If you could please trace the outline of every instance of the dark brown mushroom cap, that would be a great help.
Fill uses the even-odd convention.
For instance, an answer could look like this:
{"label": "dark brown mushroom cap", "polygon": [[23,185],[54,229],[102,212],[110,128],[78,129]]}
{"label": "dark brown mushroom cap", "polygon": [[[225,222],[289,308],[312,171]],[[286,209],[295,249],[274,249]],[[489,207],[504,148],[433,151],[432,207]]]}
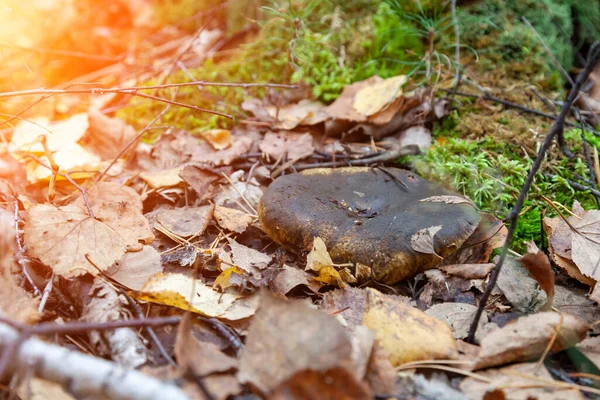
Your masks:
{"label": "dark brown mushroom cap", "polygon": [[471,204],[419,201],[434,196],[459,196],[454,193],[421,178],[409,171],[393,168],[382,169],[363,167],[349,167],[334,169],[319,168],[277,178],[268,188],[259,203],[258,213],[263,229],[274,241],[295,252],[311,249],[314,238],[318,236],[323,239],[335,263],[361,263],[372,267],[375,279],[388,284],[392,284],[438,264],[441,260],[437,255],[418,252],[412,248],[411,239],[418,231],[441,225],[441,229],[434,235],[434,249],[438,256],[446,257],[455,252],[477,227],[481,218],[477,210]]}

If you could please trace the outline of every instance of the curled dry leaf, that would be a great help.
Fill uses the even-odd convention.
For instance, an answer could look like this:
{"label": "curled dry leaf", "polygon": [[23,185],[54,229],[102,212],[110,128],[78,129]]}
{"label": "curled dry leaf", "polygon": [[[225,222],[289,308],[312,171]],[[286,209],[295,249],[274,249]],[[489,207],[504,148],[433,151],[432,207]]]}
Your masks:
{"label": "curled dry leaf", "polygon": [[[477,373],[482,378],[468,377],[459,384],[462,392],[468,394],[468,398],[474,400],[506,399],[515,400],[583,400],[584,398],[578,389],[565,387],[558,382],[552,386],[553,378],[543,365],[538,369],[537,363],[523,363],[497,369],[490,369]],[[492,392],[496,397],[491,396]]]}
{"label": "curled dry leaf", "polygon": [[583,321],[572,315],[552,312],[542,312],[530,315],[523,316],[501,328],[491,332],[481,341],[481,349],[473,369],[480,369],[502,365],[510,363],[532,360],[541,356],[557,330],[558,334],[556,340],[551,348],[551,352],[558,352],[576,344],[585,338],[589,325]]}
{"label": "curled dry leaf", "polygon": [[482,264],[457,264],[443,265],[436,268],[440,270],[448,275],[458,277],[464,279],[483,279],[488,276],[490,272],[494,269],[495,265],[494,263],[486,263]]}
{"label": "curled dry leaf", "polygon": [[287,265],[283,265],[271,282],[269,288],[274,292],[283,295],[285,295],[295,288],[302,285],[307,287],[314,293],[318,293],[319,289],[324,285],[317,281],[311,275],[301,269],[292,267]]}
{"label": "curled dry leaf", "polygon": [[[280,385],[298,375],[310,370],[323,375],[336,368],[342,368],[351,373],[354,369],[352,357],[352,345],[343,327],[332,317],[318,310],[313,309],[299,302],[290,302],[279,299],[264,291],[261,294],[261,304],[249,329],[245,346],[240,359],[239,380],[243,383],[248,383],[257,388],[264,394],[269,394]],[[342,383],[348,380],[343,378]]]}
{"label": "curled dry leaf", "polygon": [[254,220],[254,216],[242,211],[233,208],[220,206],[216,206],[213,216],[221,228],[238,233],[243,233]]}
{"label": "curled dry leaf", "polygon": [[434,238],[435,234],[441,230],[443,226],[439,225],[426,228],[422,229],[416,232],[411,238],[411,247],[416,251],[427,254],[431,254],[435,255],[441,259],[443,258],[437,254],[434,247]]}
{"label": "curled dry leaf", "polygon": [[228,293],[219,293],[199,280],[195,280],[189,276],[181,274],[167,274],[159,273],[150,278],[144,285],[136,297],[141,300],[177,307],[184,310],[189,310],[206,316],[232,320],[237,320],[253,316],[258,306],[258,299],[257,295],[244,296],[240,294]]}
{"label": "curled dry leaf", "polygon": [[532,277],[537,281],[540,286],[547,294],[547,303],[541,308],[545,311],[549,311],[552,307],[555,291],[555,276],[548,258],[545,253],[539,250],[533,241],[532,241],[527,244],[527,254],[517,260],[521,262],[521,263],[529,272]]}
{"label": "curled dry leaf", "polygon": [[231,146],[232,142],[231,130],[221,129],[213,129],[211,130],[204,131],[199,134],[215,149],[218,150],[222,150],[227,148]]}
{"label": "curled dry leaf", "polygon": [[345,285],[341,275],[335,268],[331,257],[327,250],[325,243],[320,237],[315,237],[313,243],[313,247],[307,256],[307,261],[306,270],[311,270],[319,273],[318,280],[324,283],[334,285],[340,287],[344,287]]}
{"label": "curled dry leaf", "polygon": [[470,199],[459,196],[455,196],[445,195],[443,196],[433,196],[420,200],[422,202],[441,202],[449,204],[467,204],[471,205],[475,207],[474,203]]}

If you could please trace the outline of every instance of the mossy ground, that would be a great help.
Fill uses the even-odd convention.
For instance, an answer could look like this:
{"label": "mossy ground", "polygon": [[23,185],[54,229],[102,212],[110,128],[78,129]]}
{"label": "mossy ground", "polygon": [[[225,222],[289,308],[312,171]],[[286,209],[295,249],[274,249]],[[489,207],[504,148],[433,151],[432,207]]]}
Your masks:
{"label": "mossy ground", "polygon": [[[346,85],[376,74],[385,78],[399,74],[409,74],[413,86],[424,84],[449,87],[457,66],[454,62],[454,31],[447,1],[416,2],[352,0],[348,1],[276,0],[265,4],[259,33],[253,42],[243,45],[226,59],[210,60],[192,72],[196,79],[229,82],[305,83],[311,86],[314,98],[327,102],[334,100]],[[463,90],[476,94],[481,94],[467,84],[472,81],[499,97],[540,111],[546,107],[539,96],[561,100],[565,81],[537,37],[521,20],[522,15],[533,24],[559,62],[569,70],[575,65],[577,51],[586,49],[600,25],[600,12],[597,7],[582,0],[559,1],[555,0],[483,0],[459,9],[462,50],[461,64],[465,65]],[[425,156],[409,160],[421,174],[430,179],[445,183],[471,197],[480,208],[503,219],[513,206],[535,155],[538,143],[551,127],[551,120],[474,99],[455,97],[455,112],[434,126],[435,144]],[[577,200],[586,208],[596,208],[595,200],[588,192],[575,192],[565,179],[590,178],[581,153],[582,143],[579,131],[572,130],[567,133],[569,145],[577,156],[569,161],[554,148],[547,157],[543,171],[553,173],[554,178],[538,175],[526,202],[516,233],[515,249],[522,250],[524,241],[535,240],[541,246],[541,217],[556,213],[541,197],[546,196],[568,208]],[[249,90],[224,88],[184,88],[178,94],[178,101],[233,114],[236,121],[201,114],[191,115],[187,109],[173,109],[163,117],[163,122],[190,130],[232,127],[240,119],[249,117],[238,107],[248,95],[259,97],[266,95],[265,89]],[[149,102],[125,109],[120,115],[132,123],[142,125],[159,112],[160,105]],[[189,77],[179,73],[168,78],[170,82],[186,81]]]}

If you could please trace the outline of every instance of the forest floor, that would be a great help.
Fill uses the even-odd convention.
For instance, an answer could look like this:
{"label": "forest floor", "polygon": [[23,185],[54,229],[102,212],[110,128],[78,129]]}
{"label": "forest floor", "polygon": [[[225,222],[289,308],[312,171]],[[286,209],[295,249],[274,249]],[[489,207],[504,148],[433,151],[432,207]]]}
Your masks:
{"label": "forest floor", "polygon": [[600,399],[600,286],[600,158],[600,63],[600,3],[576,0],[480,1],[206,1],[125,0],[110,2],[60,0],[43,4],[9,1],[2,12],[0,86],[0,241],[4,256],[0,261],[0,374],[5,398],[212,399]]}

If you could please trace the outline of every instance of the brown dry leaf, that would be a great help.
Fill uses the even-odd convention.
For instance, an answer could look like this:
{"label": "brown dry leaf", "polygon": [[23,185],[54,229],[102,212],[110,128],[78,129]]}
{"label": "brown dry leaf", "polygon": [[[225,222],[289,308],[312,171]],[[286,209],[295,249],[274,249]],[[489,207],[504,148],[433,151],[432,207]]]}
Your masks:
{"label": "brown dry leaf", "polygon": [[[468,335],[470,325],[477,310],[476,306],[470,304],[449,302],[434,305],[425,311],[426,314],[445,322],[452,328],[456,339],[465,339]],[[481,338],[492,329],[497,328],[494,324],[488,324],[488,317],[485,311],[478,323],[476,342],[480,342]]]}
{"label": "brown dry leaf", "polygon": [[199,133],[215,150],[224,150],[232,145],[232,136],[230,130],[222,129],[214,129],[205,131]]}
{"label": "brown dry leaf", "polygon": [[[499,274],[498,278],[497,285],[501,292],[507,299],[515,311],[524,313],[541,309],[548,300],[546,293],[539,290],[537,281],[531,277],[529,273],[518,260],[509,256],[505,260],[504,265]],[[498,257],[493,260],[497,261]]]}
{"label": "brown dry leaf", "polygon": [[[219,251],[219,258],[222,263],[227,266],[236,266],[254,278],[261,278],[261,271],[267,268],[271,261],[272,257],[253,249],[238,243],[233,239],[227,238],[231,250],[229,252]],[[227,254],[227,258],[223,256]]]}
{"label": "brown dry leaf", "polygon": [[218,182],[222,179],[222,175],[218,171],[207,165],[187,165],[179,172],[179,176],[194,190],[201,201],[212,199],[217,192],[218,188]]}
{"label": "brown dry leaf", "polygon": [[443,202],[449,204],[467,204],[471,205],[475,207],[472,201],[466,197],[454,196],[444,195],[446,196],[433,196],[420,200],[420,202]]}
{"label": "brown dry leaf", "polygon": [[454,264],[439,266],[436,268],[449,275],[458,277],[464,279],[482,279],[486,278],[489,274],[495,267],[495,263],[486,263],[482,264]]}
{"label": "brown dry leaf", "polygon": [[17,266],[12,254],[16,254],[16,248],[14,239],[16,224],[13,214],[5,210],[0,210],[0,253],[2,256],[0,259],[0,272],[2,275],[0,279],[0,316],[19,322],[27,324],[36,322],[40,316],[38,312],[39,298],[35,298],[18,284],[13,271],[17,270]]}
{"label": "brown dry leaf", "polygon": [[139,174],[140,178],[146,182],[151,188],[156,189],[160,189],[170,187],[178,186],[184,182],[180,175],[183,167],[179,167],[156,171],[144,171]]}
{"label": "brown dry leaf", "polygon": [[547,311],[552,308],[555,291],[555,276],[548,258],[545,253],[539,250],[533,241],[532,241],[527,244],[527,249],[528,253],[518,259],[521,263],[529,272],[533,278],[537,281],[540,286],[547,294],[547,302],[542,308],[543,311]]}
{"label": "brown dry leaf", "polygon": [[[51,267],[55,274],[67,277],[74,277],[85,273],[96,274],[96,269],[86,259],[87,254],[98,268],[105,270],[124,255],[126,250],[125,239],[119,231],[109,225],[92,218],[88,214],[86,210],[74,205],[59,207],[47,205],[39,205],[29,209],[29,215],[24,230],[24,236],[29,255],[38,258],[45,264]],[[130,211],[131,207],[124,207],[125,212]]]}
{"label": "brown dry leaf", "polygon": [[389,356],[380,344],[376,342],[373,348],[367,369],[366,379],[373,391],[381,397],[386,396],[391,396],[396,393],[397,372],[389,360]]}
{"label": "brown dry leaf", "polygon": [[410,361],[455,358],[457,354],[456,344],[451,328],[445,323],[435,318],[429,316],[394,296],[386,296],[371,288],[367,288],[367,300],[362,323],[376,332],[376,338],[389,355],[392,365],[397,366]]}
{"label": "brown dry leaf", "polygon": [[386,79],[373,85],[365,87],[356,92],[353,103],[353,107],[358,113],[366,116],[370,116],[380,112],[386,107],[391,105],[392,103],[403,95],[402,87],[407,81],[406,76],[401,75]]}
{"label": "brown dry leaf", "polygon": [[351,373],[354,369],[351,355],[352,345],[343,327],[332,317],[298,302],[284,301],[263,290],[261,294],[260,307],[249,328],[245,347],[240,358],[238,378],[242,383],[251,384],[264,394],[268,394],[285,382],[292,382],[294,376],[310,370],[323,375],[336,368],[342,368]]}
{"label": "brown dry leaf", "polygon": [[216,344],[199,340],[193,335],[190,314],[186,314],[179,325],[177,331],[177,335],[175,343],[175,354],[177,358],[178,367],[184,374],[190,370],[194,375],[204,377],[211,374],[222,372],[226,372],[237,368],[237,359],[229,356],[223,353]]}
{"label": "brown dry leaf", "polygon": [[585,214],[581,219],[572,225],[578,230],[571,233],[571,243],[572,249],[571,256],[573,261],[582,274],[596,281],[600,281],[600,210],[589,210]]}
{"label": "brown dry leaf", "polygon": [[151,246],[145,245],[141,251],[137,252],[129,252],[120,260],[115,262],[113,266],[106,271],[106,275],[128,288],[132,290],[140,290],[148,279],[153,275],[162,271],[161,255]]}
{"label": "brown dry leaf", "polygon": [[315,149],[313,146],[313,138],[309,133],[301,134],[295,134],[288,132],[279,133],[267,132],[259,145],[261,152],[269,157],[273,160],[278,160],[283,157],[286,157],[291,160],[298,160],[310,156],[314,153]]}
{"label": "brown dry leaf", "polygon": [[210,145],[206,144],[204,146],[200,145],[195,146],[192,150],[191,159],[192,162],[203,163],[209,163],[215,166],[226,166],[231,164],[236,159],[251,150],[253,139],[247,136],[233,136],[231,146],[225,149],[217,151],[214,151]]}
{"label": "brown dry leaf", "polygon": [[213,216],[221,228],[238,233],[243,233],[254,220],[253,216],[243,211],[227,207],[220,206],[216,206]]}
{"label": "brown dry leaf", "polygon": [[[592,279],[583,275],[575,264],[572,259],[572,231],[566,222],[559,217],[551,218],[545,217],[543,221],[544,230],[548,238],[549,249],[552,260],[571,277],[579,281],[588,285],[592,285],[596,282]],[[577,217],[570,217],[566,219],[570,222],[569,223],[574,224],[578,221]],[[574,211],[576,206],[574,203]]]}
{"label": "brown dry leaf", "polygon": [[569,314],[561,314],[553,312],[540,312],[540,313],[523,316],[501,328],[491,332],[481,341],[481,349],[473,369],[480,369],[498,366],[510,363],[527,361],[540,357],[558,328],[559,332],[556,340],[551,349],[552,353],[563,350],[578,343],[585,338],[589,325],[576,317]]}
{"label": "brown dry leaf", "polygon": [[[566,388],[559,382],[555,382],[544,366],[539,369],[536,363],[523,363],[497,369],[491,369],[477,373],[489,382],[472,377],[468,377],[459,384],[462,392],[468,394],[468,398],[472,400],[487,400],[498,399],[521,400],[584,400],[582,393],[575,389]],[[490,397],[492,392],[496,397]]]}
{"label": "brown dry leaf", "polygon": [[304,400],[309,399],[332,400],[342,399],[347,400],[371,400],[373,396],[366,383],[357,380],[355,376],[342,367],[338,367],[325,371],[313,371],[309,369],[298,373],[293,376],[274,389],[273,395],[269,396],[269,400]]}
{"label": "brown dry leaf", "polygon": [[[219,293],[199,280],[195,280],[189,276],[175,273],[169,274],[159,273],[150,278],[136,296],[140,300],[177,307],[184,310],[189,310],[206,316],[232,320],[237,320],[250,317],[254,314],[258,306],[258,299],[256,295],[245,296],[233,293]],[[189,300],[193,293],[191,303]]]}
{"label": "brown dry leaf", "polygon": [[207,206],[184,208],[178,208],[160,211],[155,216],[155,221],[168,231],[180,237],[185,238],[202,234],[207,227],[212,217],[215,205],[207,205]]}
{"label": "brown dry leaf", "polygon": [[90,108],[88,112],[89,125],[89,129],[84,137],[87,146],[94,149],[97,154],[104,160],[113,159],[118,156],[121,158],[134,151],[133,147],[128,151],[121,155],[122,150],[135,138],[136,134],[135,130],[132,126],[127,124],[121,118],[112,118],[105,115],[97,109]]}
{"label": "brown dry leaf", "polygon": [[318,293],[319,289],[323,286],[320,282],[316,281],[311,275],[299,268],[295,268],[284,264],[282,268],[278,272],[271,282],[269,286],[272,291],[281,295],[285,295],[298,286],[303,285],[310,289],[314,293]]}
{"label": "brown dry leaf", "polygon": [[332,117],[337,119],[350,121],[353,122],[363,122],[367,121],[367,116],[356,111],[353,106],[355,95],[361,90],[368,87],[373,86],[383,81],[383,79],[378,76],[374,76],[363,81],[358,82],[345,86],[340,96],[331,104],[326,108],[326,112]]}
{"label": "brown dry leaf", "polygon": [[443,226],[439,225],[426,228],[422,229],[416,232],[411,238],[411,246],[415,251],[427,254],[433,254],[442,259],[436,252],[434,246],[434,238],[435,234],[441,230]]}
{"label": "brown dry leaf", "polygon": [[321,103],[306,99],[304,99],[296,104],[287,105],[282,107],[270,106],[265,107],[265,109],[271,118],[276,121],[274,127],[278,129],[291,130],[300,125],[305,126],[311,126],[328,120],[330,117],[325,110],[325,106]]}

